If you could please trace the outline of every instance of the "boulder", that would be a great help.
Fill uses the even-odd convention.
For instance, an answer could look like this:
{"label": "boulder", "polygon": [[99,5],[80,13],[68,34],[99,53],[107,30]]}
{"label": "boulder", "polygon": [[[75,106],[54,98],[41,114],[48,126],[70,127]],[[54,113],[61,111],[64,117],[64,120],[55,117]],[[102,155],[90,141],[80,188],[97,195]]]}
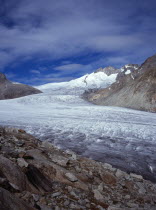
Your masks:
{"label": "boulder", "polygon": [[17,166],[17,165],[7,158],[6,158],[1,155],[0,156],[0,171],[6,178],[9,182],[17,186],[18,186],[19,190],[22,191],[27,189],[27,180],[25,174],[19,169],[21,168]]}
{"label": "boulder", "polygon": [[74,182],[78,181],[77,177],[73,174],[71,173],[66,173],[65,175],[68,180],[72,182]]}

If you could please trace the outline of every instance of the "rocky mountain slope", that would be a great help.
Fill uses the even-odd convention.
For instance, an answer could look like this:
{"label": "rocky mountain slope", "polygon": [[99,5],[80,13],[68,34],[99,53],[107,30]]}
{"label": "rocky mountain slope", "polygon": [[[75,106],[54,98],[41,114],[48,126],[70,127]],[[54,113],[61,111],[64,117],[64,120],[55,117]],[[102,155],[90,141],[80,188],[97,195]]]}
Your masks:
{"label": "rocky mountain slope", "polygon": [[21,84],[15,84],[8,80],[4,74],[0,73],[0,100],[7,99],[11,99],[20,97],[29,95],[34,94],[41,93],[41,91],[37,89],[27,85]]}
{"label": "rocky mountain slope", "polygon": [[95,73],[102,72],[104,73],[108,76],[112,75],[110,74],[115,74],[120,72],[120,69],[115,69],[114,67],[110,66],[103,68],[102,67],[96,70]]}
{"label": "rocky mountain slope", "polygon": [[[121,69],[121,73],[118,74],[116,82],[111,85],[110,87],[102,89],[96,90],[91,90],[84,93],[83,96],[85,98],[89,101],[99,105],[112,106],[119,106],[124,107],[141,110],[147,111],[156,112],[156,55],[154,55],[146,60],[140,67],[135,65],[127,65]],[[128,67],[129,69],[126,68]]]}
{"label": "rocky mountain slope", "polygon": [[105,164],[81,157],[70,151],[64,152],[54,147],[48,142],[42,142],[20,129],[4,128],[0,127],[0,210],[31,210],[35,209],[48,210],[57,210],[82,209],[101,210],[105,209],[112,210],[118,210],[122,209],[126,210],[131,209],[144,210],[154,210],[156,206],[156,185],[143,179],[142,176],[134,174],[129,174],[114,168],[110,165],[105,163]]}

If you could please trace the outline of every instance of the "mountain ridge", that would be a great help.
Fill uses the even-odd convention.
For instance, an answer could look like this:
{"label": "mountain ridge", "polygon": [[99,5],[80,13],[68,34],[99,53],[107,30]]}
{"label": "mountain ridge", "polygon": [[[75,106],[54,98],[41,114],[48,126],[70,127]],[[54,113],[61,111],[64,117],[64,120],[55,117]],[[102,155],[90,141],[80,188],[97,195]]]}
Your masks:
{"label": "mountain ridge", "polygon": [[33,94],[37,94],[42,92],[41,91],[33,87],[27,85],[14,83],[8,80],[6,76],[2,73],[0,73],[0,100],[11,99],[20,97],[29,95]]}
{"label": "mountain ridge", "polygon": [[96,91],[92,90],[84,93],[82,97],[93,103],[98,105],[113,106],[119,106],[129,108],[142,110],[147,111],[156,112],[156,55],[153,56],[148,58],[141,66],[136,69],[136,71],[132,71],[127,74],[122,75],[122,72],[118,74],[118,76],[116,82],[111,85],[110,87],[102,89]]}

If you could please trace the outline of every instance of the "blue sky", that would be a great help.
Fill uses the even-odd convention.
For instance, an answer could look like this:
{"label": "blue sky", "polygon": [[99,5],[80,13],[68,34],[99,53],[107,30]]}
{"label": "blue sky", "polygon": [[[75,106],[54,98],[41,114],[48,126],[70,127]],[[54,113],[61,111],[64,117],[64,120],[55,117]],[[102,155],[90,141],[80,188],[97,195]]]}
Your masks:
{"label": "blue sky", "polygon": [[129,63],[142,63],[148,57],[156,53],[156,4],[155,0],[86,0],[18,0],[0,0],[0,71],[5,73],[10,80],[16,81],[32,85],[37,85],[52,82],[56,82],[67,81],[71,79],[76,78],[91,72],[100,67],[111,65],[117,68]]}

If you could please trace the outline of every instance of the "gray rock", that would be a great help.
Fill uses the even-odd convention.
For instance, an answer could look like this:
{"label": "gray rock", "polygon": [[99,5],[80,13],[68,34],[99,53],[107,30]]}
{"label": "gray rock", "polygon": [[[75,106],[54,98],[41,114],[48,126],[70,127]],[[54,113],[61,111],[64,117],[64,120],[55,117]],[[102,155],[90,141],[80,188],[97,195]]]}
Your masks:
{"label": "gray rock", "polygon": [[[51,210],[51,207],[49,207],[43,204],[37,204],[40,206],[41,210]],[[36,209],[36,208],[35,207],[35,209]]]}
{"label": "gray rock", "polygon": [[143,177],[141,175],[133,174],[135,173],[130,173],[130,176],[133,178],[140,179],[138,180],[143,180]]}
{"label": "gray rock", "polygon": [[102,206],[99,205],[96,207],[100,210],[105,210]]}
{"label": "gray rock", "polygon": [[62,156],[57,155],[54,155],[50,156],[50,157],[54,163],[56,163],[61,166],[66,167],[69,161],[69,159]]}
{"label": "gray rock", "polygon": [[80,173],[81,172],[81,168],[77,166],[75,168],[76,172]]}
{"label": "gray rock", "polygon": [[137,182],[136,185],[138,186],[139,190],[139,194],[145,194],[146,192],[146,190],[141,182]]}
{"label": "gray rock", "polygon": [[78,181],[77,177],[73,174],[69,172],[70,173],[66,173],[65,175],[68,180],[72,182],[74,182]]}
{"label": "gray rock", "polygon": [[62,210],[57,206],[56,205],[55,210]]}
{"label": "gray rock", "polygon": [[[119,207],[113,206],[109,206],[107,210],[121,210],[124,209]],[[124,210],[127,210],[125,207]]]}
{"label": "gray rock", "polygon": [[73,190],[72,192],[71,190],[70,195],[71,195],[76,198],[78,198],[78,197]]}
{"label": "gray rock", "polygon": [[17,162],[20,167],[28,167],[28,163],[22,158],[19,158],[18,157]]}
{"label": "gray rock", "polygon": [[98,186],[98,191],[103,192],[103,183],[99,183],[101,184]]}
{"label": "gray rock", "polygon": [[36,194],[32,194],[33,197],[36,202],[39,201],[40,196]]}
{"label": "gray rock", "polygon": [[1,185],[7,182],[7,179],[5,178],[1,178],[0,176],[0,185]]}
{"label": "gray rock", "polygon": [[88,202],[86,205],[87,208],[90,208],[90,204]]}
{"label": "gray rock", "polygon": [[16,142],[17,147],[18,146],[21,147],[25,144],[24,141],[20,141]]}
{"label": "gray rock", "polygon": [[56,192],[51,195],[53,198],[56,197],[60,196],[61,194],[61,192]]}
{"label": "gray rock", "polygon": [[18,186],[14,184],[9,182],[9,183],[11,186],[13,188],[18,191],[20,191],[19,187]]}
{"label": "gray rock", "polygon": [[71,203],[70,205],[70,209],[82,209],[79,205]]}
{"label": "gray rock", "polygon": [[67,188],[69,192],[73,189],[71,186],[68,186]]}
{"label": "gray rock", "polygon": [[66,153],[69,155],[71,155],[70,160],[76,160],[77,159],[77,155],[72,151],[68,150],[66,150]]}
{"label": "gray rock", "polygon": [[70,158],[70,160],[77,160],[77,156],[74,152]]}
{"label": "gray rock", "polygon": [[64,206],[68,206],[70,204],[69,200],[67,200],[64,202]]}
{"label": "gray rock", "polygon": [[128,202],[127,205],[128,207],[133,208],[138,208],[140,206],[137,204]]}
{"label": "gray rock", "polygon": [[103,167],[107,169],[112,170],[112,165],[108,164],[109,163],[105,163],[104,162]]}
{"label": "gray rock", "polygon": [[47,142],[46,140],[42,142],[41,145],[43,148],[49,149],[53,149],[54,148],[53,144],[48,141]]}
{"label": "gray rock", "polygon": [[116,174],[115,172],[116,177],[121,178],[119,177],[124,177],[125,175],[125,173],[119,169],[117,169]]}
{"label": "gray rock", "polygon": [[130,195],[126,195],[125,198],[127,200],[131,199],[130,198]]}
{"label": "gray rock", "polygon": [[98,200],[103,201],[104,198],[102,194],[96,189],[94,191],[93,189],[95,199]]}
{"label": "gray rock", "polygon": [[79,199],[78,202],[80,205],[85,206],[86,205],[86,201],[85,200]]}

